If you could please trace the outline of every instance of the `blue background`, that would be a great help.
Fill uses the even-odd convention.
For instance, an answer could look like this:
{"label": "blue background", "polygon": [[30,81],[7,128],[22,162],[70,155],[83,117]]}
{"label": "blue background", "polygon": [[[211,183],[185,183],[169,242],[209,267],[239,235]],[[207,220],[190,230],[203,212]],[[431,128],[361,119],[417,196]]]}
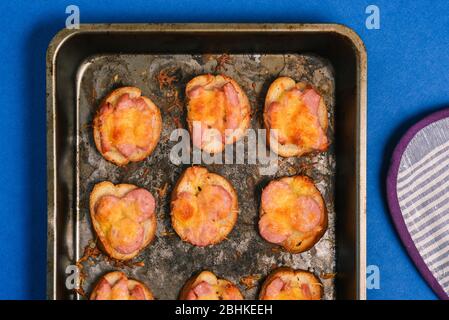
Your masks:
{"label": "blue background", "polygon": [[[97,1],[72,0],[62,1],[1,1],[0,72],[1,89],[0,102],[0,163],[2,167],[0,182],[1,221],[0,228],[0,298],[21,299],[45,299],[46,249],[46,192],[45,57],[46,47],[56,32],[65,26],[65,7],[73,3],[80,7],[81,23],[110,22],[318,22],[341,23],[353,28],[363,39],[368,51],[368,236],[368,264],[379,265],[381,274],[380,290],[367,290],[370,299],[432,299],[436,297],[417,272],[404,250],[392,226],[386,206],[384,192],[384,180],[392,149],[406,129],[424,115],[449,105],[449,1],[443,1],[356,1],[352,0],[303,2],[290,0],[258,1],[173,1],[125,1],[119,0]],[[380,7],[381,30],[366,30],[365,25],[365,9],[370,3]]]}

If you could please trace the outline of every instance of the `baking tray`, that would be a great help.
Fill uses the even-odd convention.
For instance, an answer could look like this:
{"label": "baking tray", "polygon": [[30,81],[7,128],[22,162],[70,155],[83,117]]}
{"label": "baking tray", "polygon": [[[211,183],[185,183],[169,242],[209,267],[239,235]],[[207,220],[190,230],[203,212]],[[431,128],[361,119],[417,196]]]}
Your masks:
{"label": "baking tray", "polygon": [[[110,270],[123,269],[127,274],[148,284],[159,299],[175,299],[185,281],[194,273],[204,269],[209,269],[239,285],[246,298],[255,299],[260,283],[273,267],[282,265],[311,270],[324,282],[324,299],[365,299],[365,163],[366,55],[362,42],[353,31],[340,25],[324,24],[138,24],[134,25],[83,25],[77,30],[63,30],[52,40],[47,53],[48,180],[48,299],[78,299],[83,290],[88,293],[99,276]],[[225,241],[212,247],[198,248],[183,242],[173,233],[169,218],[169,198],[171,190],[186,165],[175,165],[169,161],[170,148],[177,142],[168,139],[173,129],[185,127],[184,86],[191,78],[201,73],[223,73],[234,78],[248,95],[252,106],[252,128],[262,128],[262,106],[267,88],[276,77],[283,75],[310,82],[321,91],[329,108],[330,126],[328,134],[333,142],[329,152],[298,158],[279,159],[277,172],[272,175],[261,175],[259,164],[213,164],[205,167],[228,178],[234,185],[239,195],[240,213],[236,226]],[[82,263],[83,289],[77,292],[66,288],[66,268],[80,260],[84,252],[95,252],[93,245],[95,240],[88,214],[88,196],[94,184],[103,180],[132,183],[146,188],[156,195],[158,220],[157,239],[130,263],[122,264],[97,253]],[[261,190],[271,179],[291,174],[305,174],[313,178],[325,199],[329,215],[329,229],[316,246],[303,254],[285,253],[260,238],[257,232],[257,209]],[[104,160],[95,149],[90,124],[100,101],[110,90],[123,85],[137,86],[161,108],[164,125],[160,143],[153,154],[145,161],[120,168]]]}

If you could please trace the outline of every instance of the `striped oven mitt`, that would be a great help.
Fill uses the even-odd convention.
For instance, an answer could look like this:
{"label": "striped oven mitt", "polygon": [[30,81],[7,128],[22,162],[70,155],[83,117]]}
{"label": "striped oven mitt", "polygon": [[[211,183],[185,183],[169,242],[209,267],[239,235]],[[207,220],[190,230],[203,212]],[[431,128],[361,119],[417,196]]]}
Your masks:
{"label": "striped oven mitt", "polygon": [[397,230],[408,252],[422,275],[441,299],[449,299],[449,110],[442,110],[425,118],[408,130],[395,149],[387,179],[387,198],[391,214]]}

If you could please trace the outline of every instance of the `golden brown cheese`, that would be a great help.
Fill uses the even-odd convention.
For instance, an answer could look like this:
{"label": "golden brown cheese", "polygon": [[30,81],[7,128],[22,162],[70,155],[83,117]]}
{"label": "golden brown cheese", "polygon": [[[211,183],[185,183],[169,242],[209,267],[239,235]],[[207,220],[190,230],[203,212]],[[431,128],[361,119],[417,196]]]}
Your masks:
{"label": "golden brown cheese", "polygon": [[301,252],[306,250],[313,246],[321,237],[324,233],[327,227],[327,212],[321,195],[309,178],[302,176],[295,176],[291,177],[285,177],[278,180],[271,181],[262,192],[261,201],[259,227],[259,231],[262,237],[269,242],[277,244],[292,252]]}
{"label": "golden brown cheese", "polygon": [[325,151],[328,147],[329,143],[326,133],[328,120],[327,119],[327,110],[323,99],[313,87],[304,83],[296,83],[291,78],[285,77],[280,77],[271,84],[266,97],[264,112],[264,118],[265,126],[270,132],[270,136],[278,141],[269,141],[271,148],[281,156],[299,156],[305,153],[313,151]]}
{"label": "golden brown cheese", "polygon": [[172,194],[171,209],[171,215],[173,227],[182,240],[186,241],[194,245],[201,246],[211,245],[222,241],[232,229],[237,219],[238,207],[237,196],[235,191],[231,184],[224,178],[218,175],[208,172],[207,169],[200,167],[191,167],[186,170],[179,180]]}
{"label": "golden brown cheese", "polygon": [[160,112],[157,106],[148,98],[141,95],[140,89],[133,87],[122,87],[111,92],[103,101],[93,121],[94,139],[97,148],[104,158],[118,165],[124,165],[130,162],[141,161],[153,151],[159,141],[162,125],[162,120]]}
{"label": "golden brown cheese", "polygon": [[275,270],[269,275],[263,284],[260,294],[260,300],[321,300],[323,293],[323,286],[320,280],[313,274],[307,271],[301,270],[294,270],[287,267],[283,267]]}
{"label": "golden brown cheese", "polygon": [[153,294],[151,292],[144,284],[138,281],[128,278],[123,272],[115,271],[116,272],[111,272],[103,276],[98,282],[91,293],[90,300],[154,300]]}
{"label": "golden brown cheese", "polygon": [[186,95],[188,99],[187,108],[187,120],[194,145],[203,150],[212,153],[221,152],[226,144],[231,144],[243,137],[245,135],[250,123],[250,107],[248,98],[239,85],[232,79],[223,75],[215,75],[207,74],[195,77],[186,85]]}
{"label": "golden brown cheese", "polygon": [[204,271],[191,279],[186,283],[181,291],[180,298],[182,300],[242,300],[243,296],[237,286],[231,282],[225,279],[219,279],[216,275],[209,271]]}
{"label": "golden brown cheese", "polygon": [[154,197],[147,190],[128,184],[121,184],[115,185],[109,182],[103,181],[94,186],[90,196],[90,212],[93,225],[103,248],[111,257],[121,260],[127,260],[136,256],[145,246],[149,244],[154,237],[156,229],[155,202]]}

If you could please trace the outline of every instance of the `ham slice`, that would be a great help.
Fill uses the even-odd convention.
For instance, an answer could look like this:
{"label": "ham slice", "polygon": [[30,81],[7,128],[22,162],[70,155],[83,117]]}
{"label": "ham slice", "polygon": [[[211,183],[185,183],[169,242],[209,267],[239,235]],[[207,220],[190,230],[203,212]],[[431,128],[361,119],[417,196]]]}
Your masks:
{"label": "ham slice", "polygon": [[201,191],[198,195],[198,203],[200,211],[206,214],[207,217],[214,221],[227,218],[229,214],[232,207],[232,200],[231,196],[228,191],[222,187],[217,185],[206,185]]}
{"label": "ham slice", "polygon": [[302,283],[301,286],[302,293],[305,299],[309,300],[312,299],[312,295],[309,285],[306,283]]}
{"label": "ham slice", "polygon": [[311,88],[306,90],[302,96],[302,100],[308,108],[311,113],[316,116],[318,116],[318,110],[321,97],[314,89]]}
{"label": "ham slice", "polygon": [[200,229],[197,229],[192,238],[192,244],[199,246],[206,246],[213,242],[215,238],[216,238],[219,231],[216,225],[207,220],[203,222],[202,222],[199,228]]}
{"label": "ham slice", "polygon": [[235,89],[232,83],[226,83],[223,87],[225,94],[227,102],[225,105],[225,109],[226,117],[225,115],[226,123],[226,129],[237,129],[242,119],[241,113],[241,109],[237,91]]}
{"label": "ham slice", "polygon": [[126,278],[122,278],[116,282],[112,287],[111,294],[111,299],[114,300],[128,300],[129,298],[128,281]]}
{"label": "ham slice", "polygon": [[199,97],[204,91],[205,89],[201,86],[197,86],[188,91],[187,94],[188,98],[192,99],[195,98]]}
{"label": "ham slice", "polygon": [[146,300],[146,298],[144,290],[141,285],[136,284],[133,289],[129,291],[130,297],[134,300]]}
{"label": "ham slice", "polygon": [[202,298],[201,297],[210,295],[214,292],[213,287],[212,285],[204,281],[202,281],[193,288],[193,291],[198,298]]}
{"label": "ham slice", "polygon": [[117,99],[116,108],[116,110],[122,110],[133,107],[136,105],[136,100],[138,99],[131,99],[128,93],[126,93],[122,95]]}
{"label": "ham slice", "polygon": [[277,277],[278,278],[273,279],[270,283],[266,288],[266,295],[269,297],[275,297],[280,294],[285,285],[281,278]]}
{"label": "ham slice", "polygon": [[96,288],[96,294],[95,299],[98,300],[110,300],[111,296],[112,289],[110,284],[109,283],[106,279],[102,278],[98,284]]}

